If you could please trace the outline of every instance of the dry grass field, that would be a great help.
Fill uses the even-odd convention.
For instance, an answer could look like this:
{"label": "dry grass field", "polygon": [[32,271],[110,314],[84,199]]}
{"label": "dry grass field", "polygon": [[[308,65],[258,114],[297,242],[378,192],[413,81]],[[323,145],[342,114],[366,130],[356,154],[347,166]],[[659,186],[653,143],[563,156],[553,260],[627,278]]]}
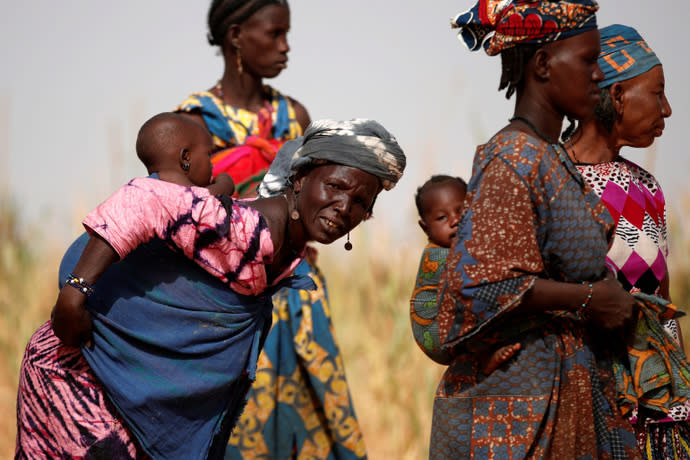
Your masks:
{"label": "dry grass field", "polygon": [[[382,223],[374,221],[353,233],[354,250],[345,252],[340,244],[320,249],[319,263],[327,278],[334,323],[356,409],[371,459],[425,459],[427,451],[433,394],[443,369],[424,356],[412,339],[408,317],[409,298],[420,252],[424,243],[422,236],[403,247],[395,247]],[[19,221],[16,208],[7,198],[0,197],[0,411],[7,415],[0,419],[0,458],[11,458],[13,454],[15,431],[14,411],[18,368],[26,342],[35,328],[47,319],[57,292],[57,267],[63,248],[44,247],[45,236],[36,231],[19,230]],[[672,247],[671,252],[672,294],[677,305],[690,305],[690,222],[671,216]],[[688,198],[682,214],[690,217],[690,198]],[[690,331],[690,322],[684,322],[684,331]],[[686,335],[685,344],[690,343],[690,335]]]}

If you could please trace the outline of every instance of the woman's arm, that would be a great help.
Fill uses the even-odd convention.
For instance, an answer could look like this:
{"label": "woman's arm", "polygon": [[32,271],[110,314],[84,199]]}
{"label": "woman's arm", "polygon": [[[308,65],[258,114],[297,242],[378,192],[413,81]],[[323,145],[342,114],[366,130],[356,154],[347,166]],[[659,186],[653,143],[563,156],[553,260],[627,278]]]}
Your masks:
{"label": "woman's arm", "polygon": [[311,121],[309,114],[305,107],[299,102],[291,98],[288,98],[292,104],[295,112],[295,117],[302,129],[302,132],[304,132]]}
{"label": "woman's arm", "polygon": [[[51,326],[56,336],[65,344],[71,346],[79,346],[81,342],[90,342],[92,325],[91,316],[84,306],[87,295],[78,288],[66,283],[61,289],[51,315]],[[87,244],[72,273],[76,278],[81,278],[90,285],[94,284],[111,264],[119,260],[118,254],[107,242],[97,235],[92,235]]]}
{"label": "woman's arm", "polygon": [[[634,297],[623,288],[617,280],[603,280],[592,283],[592,289],[589,288],[589,284],[566,283],[545,279],[537,279],[533,285],[525,294],[521,303],[514,309],[512,313],[532,313],[557,310],[578,311],[584,311],[592,323],[606,330],[625,329],[634,321],[635,305]],[[591,293],[591,298],[587,299]]]}

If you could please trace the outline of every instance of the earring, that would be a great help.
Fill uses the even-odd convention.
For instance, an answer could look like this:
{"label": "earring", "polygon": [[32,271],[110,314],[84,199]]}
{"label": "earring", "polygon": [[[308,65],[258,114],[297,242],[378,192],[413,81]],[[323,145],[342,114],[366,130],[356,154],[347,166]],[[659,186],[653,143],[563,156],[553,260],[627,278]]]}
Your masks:
{"label": "earring", "polygon": [[[294,198],[292,204],[293,208],[290,213],[290,217],[291,219],[296,221],[300,219],[300,214],[298,210],[296,208],[296,199],[299,192],[297,192],[293,190],[293,194]],[[287,201],[287,195],[284,195],[286,199]],[[289,206],[289,202],[288,200],[288,204]]]}
{"label": "earring", "polygon": [[351,242],[350,241],[350,234],[348,231],[347,237],[347,241],[344,245],[344,249],[348,251],[350,251],[351,250],[353,246]]}
{"label": "earring", "polygon": [[243,67],[241,54],[239,46],[237,49],[236,47],[236,52],[237,56],[236,61],[238,73],[241,74],[243,73]]}
{"label": "earring", "polygon": [[184,163],[183,162],[182,166],[181,166],[184,171],[189,171],[190,169],[190,163],[188,162]]}

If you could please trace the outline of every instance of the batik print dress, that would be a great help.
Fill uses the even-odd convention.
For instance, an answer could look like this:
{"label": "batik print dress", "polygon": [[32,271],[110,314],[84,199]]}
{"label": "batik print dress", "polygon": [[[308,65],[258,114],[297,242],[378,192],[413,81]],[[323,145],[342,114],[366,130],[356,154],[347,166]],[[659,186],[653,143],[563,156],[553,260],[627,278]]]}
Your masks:
{"label": "batik print dress", "polygon": [[[273,259],[273,246],[265,220],[256,210],[225,197],[212,197],[205,188],[181,186],[146,177],[132,180],[85,218],[84,227],[106,240],[122,259],[108,268],[95,285],[95,293],[85,300],[94,321],[92,347],[71,348],[60,343],[47,322],[30,339],[21,367],[17,407],[18,428],[16,458],[108,458],[131,459],[148,457],[197,459],[222,458],[230,431],[245,403],[247,390],[254,378],[259,351],[270,326],[271,296],[298,263],[298,258],[274,280],[269,280],[264,267]],[[88,238],[85,234],[70,247],[61,266],[61,283],[74,266]]]}
{"label": "batik print dress", "polygon": [[[346,379],[344,366],[334,334],[325,280],[315,262],[315,250],[309,248],[307,257],[297,268],[295,273],[309,276],[317,286],[317,291],[282,290],[275,296],[272,327],[259,361],[256,381],[249,395],[249,401],[230,440],[227,452],[227,458],[281,458],[348,459],[366,458],[366,450]],[[277,151],[284,142],[301,136],[302,131],[290,99],[269,86],[265,86],[266,106],[261,112],[255,113],[225,104],[215,93],[206,91],[193,94],[175,110],[201,114],[219,151],[212,158],[215,174],[222,171],[229,173],[236,183],[236,194],[241,197],[251,193],[264,176]]]}
{"label": "batik print dress", "polygon": [[[440,347],[451,360],[435,395],[430,446],[431,459],[489,458],[494,459],[527,458],[613,458],[639,458],[632,428],[616,408],[616,386],[605,347],[595,346],[586,322],[578,314],[560,311],[529,315],[511,313],[538,277],[573,283],[602,280],[606,272],[604,261],[613,227],[610,216],[596,195],[589,190],[561,147],[517,131],[497,133],[487,144],[478,148],[468,189],[468,206],[459,225],[458,238],[450,250],[440,285],[440,303],[437,317]],[[498,347],[518,342],[522,345],[516,355],[488,376],[481,373],[481,358]]]}
{"label": "batik print dress", "polygon": [[[595,164],[578,164],[577,168],[588,183],[601,199],[616,222],[616,230],[613,244],[607,255],[607,262],[625,288],[632,292],[660,295],[662,283],[668,283],[667,255],[668,251],[665,199],[661,187],[651,174],[636,164],[619,156],[615,161]],[[674,458],[690,458],[690,402],[670,407],[668,415],[647,413],[639,419],[636,411],[630,421],[635,424],[639,443],[646,457],[651,459]],[[677,321],[672,319],[663,324],[666,331],[676,342],[681,343]]]}

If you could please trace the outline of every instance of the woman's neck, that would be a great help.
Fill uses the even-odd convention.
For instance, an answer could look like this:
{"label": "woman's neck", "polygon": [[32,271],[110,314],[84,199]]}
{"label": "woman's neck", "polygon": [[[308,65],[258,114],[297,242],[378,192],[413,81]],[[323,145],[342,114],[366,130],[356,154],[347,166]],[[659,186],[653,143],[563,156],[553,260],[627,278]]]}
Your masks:
{"label": "woman's neck", "polygon": [[216,87],[217,94],[226,104],[252,112],[257,112],[263,108],[265,104],[265,94],[262,80],[251,75],[246,72],[239,73],[236,68],[226,69],[223,76]]}
{"label": "woman's neck", "polygon": [[290,216],[294,206],[294,197],[289,190],[284,195],[268,198],[262,198],[252,201],[246,201],[247,205],[256,209],[264,218],[268,226],[274,246],[274,260],[267,269],[275,276],[281,273],[295,258],[299,256],[306,245],[307,241],[301,219],[294,220]]}
{"label": "woman's neck", "polygon": [[511,120],[513,123],[520,122],[536,135],[549,143],[558,143],[560,135],[563,119],[563,115],[555,112],[546,106],[538,104],[537,98],[525,98],[518,94],[514,114]]}
{"label": "woman's neck", "polygon": [[615,138],[612,134],[607,132],[605,128],[598,121],[592,120],[580,125],[570,141],[566,144],[566,148],[571,158],[576,163],[595,164],[613,161],[618,157],[620,147],[616,145]]}

